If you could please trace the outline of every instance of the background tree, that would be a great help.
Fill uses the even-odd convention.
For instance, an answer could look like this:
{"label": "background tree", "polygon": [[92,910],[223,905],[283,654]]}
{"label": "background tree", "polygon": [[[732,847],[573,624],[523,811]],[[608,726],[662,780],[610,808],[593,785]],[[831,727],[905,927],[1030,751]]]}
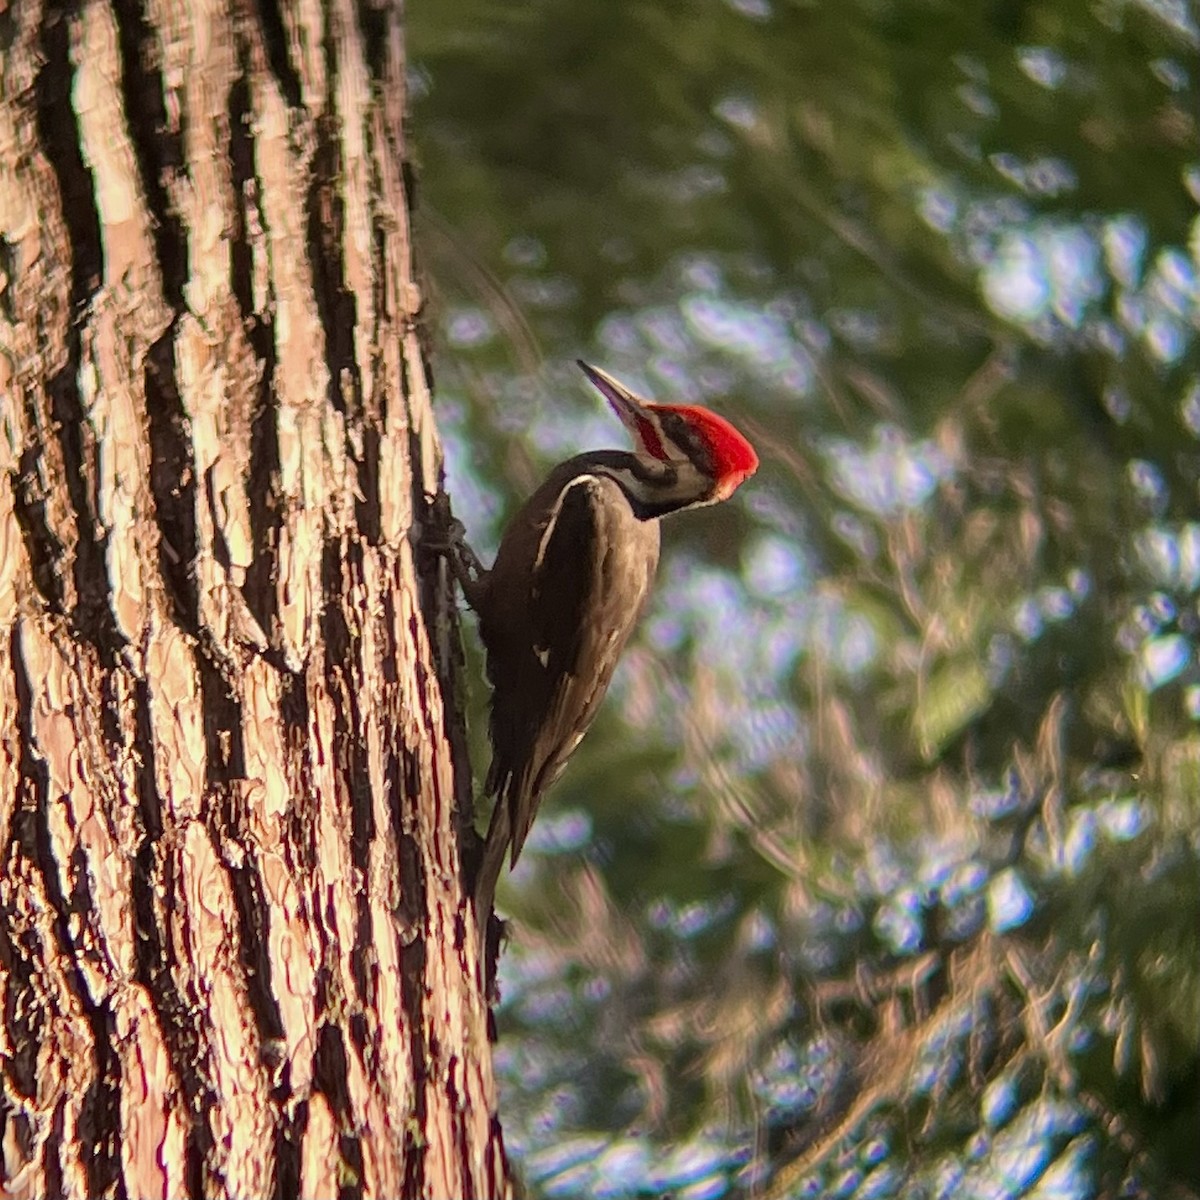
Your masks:
{"label": "background tree", "polygon": [[418,321],[403,173],[404,59],[398,10],[335,3],[307,7],[20,0],[0,14],[0,881],[0,1177],[6,1197],[501,1196],[505,1174],[470,911],[459,876],[457,824],[469,799],[446,684],[454,636],[443,575],[411,545],[441,471]]}
{"label": "background tree", "polygon": [[478,544],[552,459],[620,439],[571,374],[578,354],[664,399],[699,398],[755,430],[765,467],[735,503],[671,526],[655,609],[602,717],[546,806],[503,908],[516,918],[498,1017],[506,1131],[532,1185],[549,1195],[1190,1196],[1200,1193],[1200,919],[1197,481],[1200,393],[1197,239],[1199,29],[1188,5],[1052,0],[973,6],[930,0],[846,3],[533,0],[515,7],[449,0],[413,11],[415,115],[446,362],[439,392],[456,504]]}

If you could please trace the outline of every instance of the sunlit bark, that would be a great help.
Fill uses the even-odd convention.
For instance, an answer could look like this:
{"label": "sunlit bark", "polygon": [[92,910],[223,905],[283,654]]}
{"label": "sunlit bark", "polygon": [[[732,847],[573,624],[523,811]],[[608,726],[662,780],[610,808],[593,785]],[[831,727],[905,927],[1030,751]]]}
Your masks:
{"label": "sunlit bark", "polygon": [[21,0],[0,15],[0,795],[0,1191],[11,1196],[499,1196],[506,1185],[472,922],[458,867],[457,824],[468,785],[450,747],[459,730],[446,693],[449,597],[443,576],[413,549],[410,532],[439,481],[440,455],[419,338],[402,163],[403,55],[398,8],[329,3],[276,8],[161,0],[93,0],[75,7]]}

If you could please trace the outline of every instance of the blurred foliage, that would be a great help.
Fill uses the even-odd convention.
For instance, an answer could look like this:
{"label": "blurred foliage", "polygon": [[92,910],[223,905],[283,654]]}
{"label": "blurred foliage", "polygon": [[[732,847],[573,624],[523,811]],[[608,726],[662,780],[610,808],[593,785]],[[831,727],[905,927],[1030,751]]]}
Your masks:
{"label": "blurred foliage", "polygon": [[569,363],[581,354],[656,397],[709,402],[751,432],[765,465],[732,503],[671,521],[657,602],[596,726],[547,804],[503,904],[515,921],[503,966],[498,1051],[505,1129],[533,1193],[551,1196],[1115,1197],[1200,1195],[1200,526],[1200,138],[1200,27],[1186,0],[845,0],[441,1],[409,8],[413,133],[419,156],[419,243],[433,291],[441,410],[454,500],[481,548],[493,547],[504,516],[558,457],[620,439]]}

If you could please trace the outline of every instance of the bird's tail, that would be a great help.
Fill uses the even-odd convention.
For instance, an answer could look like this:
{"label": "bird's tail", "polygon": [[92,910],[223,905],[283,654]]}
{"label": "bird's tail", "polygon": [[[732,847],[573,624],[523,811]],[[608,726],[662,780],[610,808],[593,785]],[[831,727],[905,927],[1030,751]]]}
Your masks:
{"label": "bird's tail", "polygon": [[506,795],[500,794],[496,798],[474,887],[474,899],[477,922],[481,937],[485,935],[493,909],[497,884],[508,850],[511,839],[510,807]]}

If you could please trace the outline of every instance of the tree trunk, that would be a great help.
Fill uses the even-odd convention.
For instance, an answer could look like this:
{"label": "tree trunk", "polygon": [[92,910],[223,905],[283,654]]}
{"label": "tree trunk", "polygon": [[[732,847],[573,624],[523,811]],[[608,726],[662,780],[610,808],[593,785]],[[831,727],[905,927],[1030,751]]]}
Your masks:
{"label": "tree trunk", "polygon": [[396,4],[205,5],[197,0],[18,0],[0,11],[0,841],[0,1186],[7,1197],[494,1197],[507,1193],[472,915],[460,875],[459,828],[470,794],[446,663],[456,634],[444,571],[409,541],[441,474],[412,271],[403,170],[403,48]]}

